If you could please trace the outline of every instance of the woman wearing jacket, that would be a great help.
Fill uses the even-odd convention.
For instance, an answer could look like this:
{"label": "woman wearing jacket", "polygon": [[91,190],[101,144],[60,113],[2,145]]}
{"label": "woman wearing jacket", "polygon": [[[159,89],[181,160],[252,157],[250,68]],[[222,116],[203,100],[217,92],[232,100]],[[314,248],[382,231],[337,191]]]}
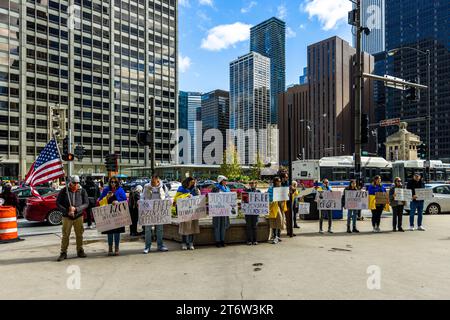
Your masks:
{"label": "woman wearing jacket", "polygon": [[[121,202],[127,201],[126,193],[120,185],[119,181],[116,177],[112,177],[109,182],[109,185],[104,188],[100,197],[98,200],[99,202],[106,198],[108,204],[112,204],[115,205]],[[108,244],[109,248],[108,253],[109,256],[114,256],[112,255],[119,256],[120,233],[125,233],[125,227],[121,227],[116,229],[107,231],[101,234],[107,234],[108,238]],[[113,241],[115,245],[115,251],[113,254]]]}
{"label": "woman wearing jacket", "polygon": [[[229,217],[213,217],[213,223],[215,239],[216,243],[216,247],[220,248],[221,247],[225,247],[225,239],[226,231],[230,225],[230,221]],[[214,187],[212,191],[213,193],[232,192],[227,185],[228,178],[224,176],[219,176],[217,180],[218,182]]]}
{"label": "woman wearing jacket", "polygon": [[[162,200],[169,199],[170,197],[167,189],[158,176],[154,175],[152,178],[150,183],[144,186],[144,190],[142,196],[142,200]],[[163,225],[156,225],[155,228],[156,232],[157,240],[158,251],[163,252],[167,252],[168,248],[164,245],[163,240]],[[145,226],[145,245],[144,254],[148,254],[151,250],[152,238],[152,226]]]}
{"label": "woman wearing jacket", "polygon": [[[293,217],[293,224],[295,229],[298,229],[299,227],[297,221],[297,217],[299,209],[299,205],[300,199],[298,198],[300,193],[297,189],[298,185],[299,184],[295,181],[293,181],[291,187],[292,203]],[[302,191],[306,190],[305,189],[303,183],[302,186]]]}
{"label": "woman wearing jacket", "polygon": [[274,203],[273,198],[274,188],[282,187],[282,183],[280,177],[275,177],[273,180],[273,185],[268,189],[270,205],[269,217],[269,221],[270,229],[272,229],[272,244],[277,244],[282,241],[281,238],[281,231],[283,228],[283,212],[285,208],[283,201],[275,202]]}
{"label": "woman wearing jacket", "polygon": [[377,233],[381,232],[380,227],[381,217],[385,204],[380,204],[376,203],[376,193],[386,193],[386,189],[382,186],[381,181],[381,176],[374,176],[372,184],[368,187],[369,197],[373,199],[370,202],[370,208],[372,212],[372,220],[373,232]]}
{"label": "woman wearing jacket", "polygon": [[[257,225],[259,220],[259,216],[257,215],[245,215],[246,225],[246,229],[247,245],[258,245],[257,238]],[[245,193],[261,193],[261,191],[257,189],[257,182],[255,181],[251,181],[249,185],[249,188],[245,189]]]}
{"label": "woman wearing jacket", "polygon": [[397,177],[394,181],[394,186],[390,189],[389,194],[390,203],[392,207],[393,211],[393,231],[395,232],[399,231],[400,232],[404,232],[403,228],[402,227],[402,220],[404,208],[406,202],[402,201],[397,201],[395,200],[396,196],[396,189],[402,189],[403,187],[402,183],[401,178]]}
{"label": "woman wearing jacket", "polygon": [[[182,250],[194,250],[193,240],[194,238],[194,234],[200,234],[199,220],[191,220],[193,221],[181,222],[179,225],[179,234],[182,235]],[[200,192],[196,186],[196,182],[194,178],[190,177],[182,181],[182,185],[178,189],[176,195],[174,199],[174,204],[176,207],[176,201],[179,199],[183,199],[190,198],[194,196],[199,196]]]}
{"label": "woman wearing jacket", "polygon": [[[358,215],[360,211],[361,210],[348,210],[347,221],[347,233],[359,233],[359,231],[356,227],[356,223]],[[357,183],[356,180],[351,180],[349,186],[344,191],[343,198],[343,202],[345,205],[345,192],[350,191],[356,191],[361,189],[357,187]],[[353,229],[351,229],[351,224],[352,222]]]}

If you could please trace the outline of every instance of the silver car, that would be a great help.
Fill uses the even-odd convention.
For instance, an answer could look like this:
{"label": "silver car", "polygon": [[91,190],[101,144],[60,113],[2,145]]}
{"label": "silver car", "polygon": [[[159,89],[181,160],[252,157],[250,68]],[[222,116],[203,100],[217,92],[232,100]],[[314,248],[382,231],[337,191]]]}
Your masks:
{"label": "silver car", "polygon": [[[450,213],[450,185],[446,184],[431,184],[427,185],[426,184],[426,188],[433,188],[433,199],[425,201],[424,209],[424,213],[427,214],[433,215],[445,213]],[[409,202],[404,209],[409,213]]]}

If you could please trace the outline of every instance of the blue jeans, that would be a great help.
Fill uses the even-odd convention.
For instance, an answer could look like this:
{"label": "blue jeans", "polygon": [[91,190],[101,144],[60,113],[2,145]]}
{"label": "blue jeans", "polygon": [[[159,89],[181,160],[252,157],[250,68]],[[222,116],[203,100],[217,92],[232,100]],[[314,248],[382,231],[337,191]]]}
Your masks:
{"label": "blue jeans", "polygon": [[224,217],[213,217],[214,235],[216,243],[217,242],[223,242],[225,241],[226,229],[226,218]]}
{"label": "blue jeans", "polygon": [[182,238],[182,243],[185,243],[187,245],[191,245],[193,244],[194,236],[195,235],[183,235]]}
{"label": "blue jeans", "polygon": [[109,234],[107,235],[108,239],[108,245],[111,246],[113,245],[113,241],[114,241],[115,247],[119,247],[120,239],[121,234],[120,233],[117,233],[113,234]]}
{"label": "blue jeans", "polygon": [[356,223],[359,212],[359,210],[348,210],[347,219],[347,226],[349,229],[352,221],[353,229],[356,229]]}
{"label": "blue jeans", "polygon": [[[152,226],[145,226],[145,249],[149,249],[150,250],[152,242]],[[155,225],[157,240],[157,244],[158,248],[160,248],[164,246],[163,241],[163,225],[157,225],[156,227]]]}
{"label": "blue jeans", "polygon": [[416,210],[417,210],[418,220],[418,227],[420,227],[422,226],[423,216],[424,205],[424,201],[412,201],[410,204],[410,226],[413,227],[415,226],[414,222]]}

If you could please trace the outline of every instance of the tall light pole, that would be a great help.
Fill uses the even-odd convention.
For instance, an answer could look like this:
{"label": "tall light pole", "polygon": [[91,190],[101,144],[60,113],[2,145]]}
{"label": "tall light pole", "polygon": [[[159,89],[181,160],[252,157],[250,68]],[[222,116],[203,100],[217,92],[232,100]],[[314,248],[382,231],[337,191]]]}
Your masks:
{"label": "tall light pole", "polygon": [[[306,119],[302,119],[301,118],[300,123],[305,123],[307,124],[309,128],[307,128],[309,133],[308,135],[310,139],[309,138],[308,146],[309,144],[308,151],[309,155],[308,158],[314,158],[313,151],[313,143],[312,138],[316,131],[317,123]],[[329,114],[325,113],[321,115],[321,118],[325,119],[328,115]],[[313,134],[310,133],[312,132]]]}

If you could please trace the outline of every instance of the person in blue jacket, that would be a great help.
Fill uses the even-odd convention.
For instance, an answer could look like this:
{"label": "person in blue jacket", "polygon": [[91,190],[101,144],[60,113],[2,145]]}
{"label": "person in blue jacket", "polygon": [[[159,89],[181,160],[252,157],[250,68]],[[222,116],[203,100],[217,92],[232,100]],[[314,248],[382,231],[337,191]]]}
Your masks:
{"label": "person in blue jacket", "polygon": [[[379,204],[375,203],[375,208],[372,208],[372,220],[373,232],[377,233],[381,232],[380,227],[381,218],[383,210],[385,206],[385,204]],[[373,178],[373,182],[372,183],[368,188],[369,197],[370,196],[376,196],[377,193],[385,193],[386,195],[386,190],[382,184],[381,176],[378,175]]]}
{"label": "person in blue jacket", "polygon": [[[109,181],[109,185],[105,187],[99,199],[98,200],[100,201],[106,197],[107,197],[108,203],[115,205],[121,202],[127,201],[127,197],[124,189],[120,186],[119,181],[116,177],[112,177]],[[121,233],[125,233],[125,227],[121,227],[116,229],[107,231],[101,234],[107,234],[108,238],[108,243],[109,247],[108,256],[119,256],[119,251],[120,237]],[[115,251],[113,254],[113,240],[115,245]]]}

